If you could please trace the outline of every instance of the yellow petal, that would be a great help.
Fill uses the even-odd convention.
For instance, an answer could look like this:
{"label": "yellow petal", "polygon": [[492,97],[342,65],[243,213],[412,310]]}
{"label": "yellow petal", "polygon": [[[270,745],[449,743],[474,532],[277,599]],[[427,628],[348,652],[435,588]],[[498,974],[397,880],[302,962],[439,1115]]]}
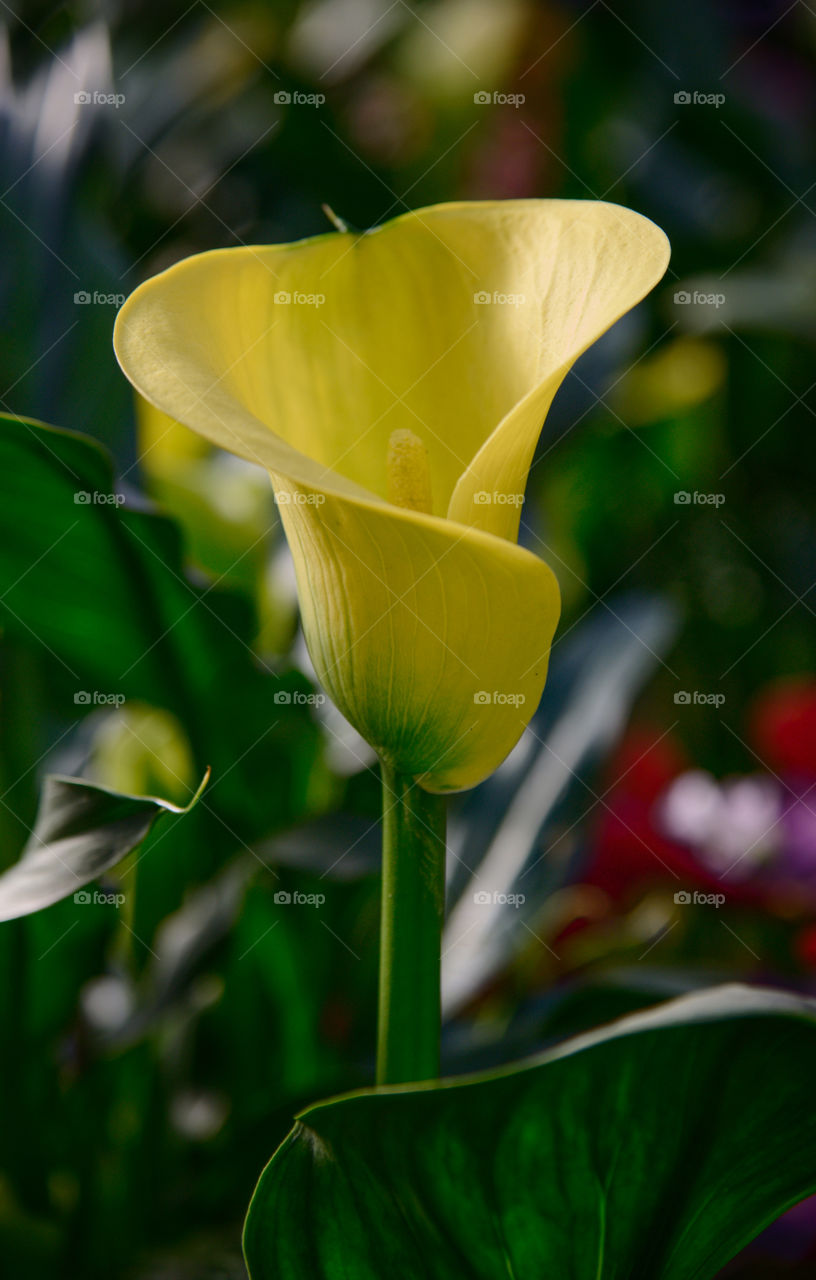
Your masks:
{"label": "yellow petal", "polygon": [[294,559],[305,634],[318,677],[340,709],[381,756],[432,792],[469,788],[490,774],[512,749],[537,706],[545,682],[550,646],[559,615],[558,585],[550,569],[538,557],[504,540],[414,512],[358,501],[293,483],[279,475],[273,477],[280,511]]}
{"label": "yellow petal", "polygon": [[657,282],[668,260],[665,236],[645,218],[615,205],[587,201],[525,200],[442,205],[406,214],[367,234],[333,233],[290,245],[219,250],[184,260],[138,288],[117,317],[115,344],[121,363],[148,400],[176,420],[192,426],[219,446],[319,487],[327,482],[344,493],[386,498],[389,441],[398,429],[420,436],[428,452],[434,512],[516,538],[518,506],[473,503],[477,491],[522,492],[539,428],[558,384],[577,355]]}

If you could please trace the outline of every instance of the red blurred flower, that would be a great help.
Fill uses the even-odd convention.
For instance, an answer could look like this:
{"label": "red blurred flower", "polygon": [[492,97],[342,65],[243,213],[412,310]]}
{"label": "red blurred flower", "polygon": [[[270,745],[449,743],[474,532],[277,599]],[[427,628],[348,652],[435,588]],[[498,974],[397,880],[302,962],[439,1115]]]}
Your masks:
{"label": "red blurred flower", "polygon": [[816,780],[816,681],[809,677],[801,677],[780,682],[770,687],[757,699],[749,720],[749,737],[756,752],[774,773]]}
{"label": "red blurred flower", "polygon": [[601,794],[600,815],[592,844],[591,859],[580,881],[601,889],[616,900],[629,897],[646,885],[660,883],[675,887],[708,885],[713,879],[684,846],[669,840],[657,826],[657,801],[667,787],[688,765],[681,743],[670,734],[646,727],[636,727],[627,734],[616,754]]}

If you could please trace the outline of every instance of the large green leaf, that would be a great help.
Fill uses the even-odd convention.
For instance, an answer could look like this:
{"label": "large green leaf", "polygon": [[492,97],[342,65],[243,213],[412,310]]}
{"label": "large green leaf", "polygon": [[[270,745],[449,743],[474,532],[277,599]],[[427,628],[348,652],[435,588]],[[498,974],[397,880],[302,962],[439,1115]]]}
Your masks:
{"label": "large green leaf", "polygon": [[21,858],[0,877],[0,921],[10,920],[51,905],[77,891],[119,862],[144,840],[157,818],[166,813],[184,814],[196,804],[206,784],[207,776],[187,806],[182,808],[162,799],[121,794],[79,779],[49,775],[45,780],[36,822]]}
{"label": "large green leaf", "polygon": [[769,1222],[816,1187],[816,1111],[812,1103],[816,1067],[816,1003],[780,993],[730,986],[683,998],[563,1044],[526,1064],[484,1077],[362,1092],[308,1108],[264,1171],[249,1209],[244,1245],[252,1280],[504,1280],[510,1277],[594,1280],[706,1280]]}

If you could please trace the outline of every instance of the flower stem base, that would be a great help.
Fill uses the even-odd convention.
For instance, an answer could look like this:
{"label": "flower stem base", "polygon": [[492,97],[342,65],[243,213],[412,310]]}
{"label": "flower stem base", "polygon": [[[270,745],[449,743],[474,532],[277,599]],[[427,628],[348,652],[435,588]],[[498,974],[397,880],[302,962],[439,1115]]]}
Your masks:
{"label": "flower stem base", "polygon": [[445,884],[445,797],[426,793],[413,779],[397,773],[383,762],[383,850],[377,1074],[378,1085],[432,1079],[439,1075],[440,1022],[440,956]]}

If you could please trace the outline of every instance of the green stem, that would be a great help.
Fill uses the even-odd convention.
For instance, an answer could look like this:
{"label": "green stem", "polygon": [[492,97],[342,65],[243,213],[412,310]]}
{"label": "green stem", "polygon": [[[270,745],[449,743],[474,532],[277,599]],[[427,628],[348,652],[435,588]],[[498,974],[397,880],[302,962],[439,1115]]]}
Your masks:
{"label": "green stem", "polygon": [[439,1074],[440,1014],[440,948],[444,906],[445,849],[445,798],[427,793],[412,780],[382,763],[383,811],[383,866],[382,879],[377,1084],[435,1079]]}

